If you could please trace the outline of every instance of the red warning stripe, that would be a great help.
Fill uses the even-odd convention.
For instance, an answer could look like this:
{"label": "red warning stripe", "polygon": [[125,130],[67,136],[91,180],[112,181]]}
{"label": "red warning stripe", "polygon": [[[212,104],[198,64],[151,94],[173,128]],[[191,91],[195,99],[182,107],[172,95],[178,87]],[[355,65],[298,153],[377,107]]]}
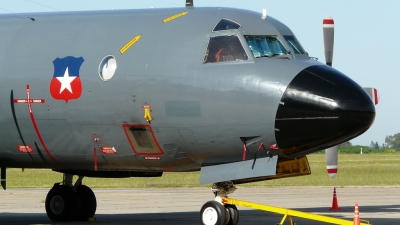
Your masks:
{"label": "red warning stripe", "polygon": [[334,20],[332,19],[324,19],[323,22],[324,26],[326,24],[334,24]]}
{"label": "red warning stripe", "polygon": [[247,148],[247,144],[245,140],[241,138],[240,138],[243,144],[243,150],[242,157],[242,161],[246,161],[246,156]]}
{"label": "red warning stripe", "polygon": [[337,170],[337,168],[333,168],[331,169],[327,169],[328,173],[329,174],[333,173],[337,173],[338,168]]}
{"label": "red warning stripe", "polygon": [[52,155],[48,149],[40,133],[38,128],[32,111],[30,111],[30,116],[36,133],[44,149],[51,159],[57,164],[63,167]]}
{"label": "red warning stripe", "polygon": [[94,150],[94,171],[97,171],[98,169],[97,156],[97,152],[95,147]]}
{"label": "red warning stripe", "polygon": [[60,166],[65,167],[59,163],[52,155],[48,149],[40,133],[34,117],[34,115],[32,111],[30,99],[30,86],[29,84],[26,86],[27,90],[27,101],[30,115],[32,123],[34,127],[36,133],[44,149],[49,156],[53,161],[54,162]]}
{"label": "red warning stripe", "polygon": [[374,104],[377,105],[379,101],[379,98],[377,89],[374,88],[373,91],[374,91],[373,95],[374,93]]}

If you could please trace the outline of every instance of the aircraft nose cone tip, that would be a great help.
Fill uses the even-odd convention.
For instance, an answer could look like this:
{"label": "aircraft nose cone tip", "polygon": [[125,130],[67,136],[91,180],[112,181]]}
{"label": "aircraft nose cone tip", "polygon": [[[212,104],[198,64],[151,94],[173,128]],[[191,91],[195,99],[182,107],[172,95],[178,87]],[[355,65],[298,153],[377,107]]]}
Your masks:
{"label": "aircraft nose cone tip", "polygon": [[375,116],[375,107],[371,99],[364,89],[348,77],[336,70],[327,66],[311,66],[300,72],[292,81],[288,86],[282,98],[276,115],[275,132],[277,143],[280,149],[288,151],[287,154],[296,153],[309,153],[326,148],[351,139],[365,132],[373,123]]}

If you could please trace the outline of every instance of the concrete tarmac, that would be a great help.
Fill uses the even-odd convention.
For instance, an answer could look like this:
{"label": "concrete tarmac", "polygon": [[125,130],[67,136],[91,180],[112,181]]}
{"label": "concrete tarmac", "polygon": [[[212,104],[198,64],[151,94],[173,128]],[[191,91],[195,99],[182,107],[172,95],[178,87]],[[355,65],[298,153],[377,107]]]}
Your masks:
{"label": "concrete tarmac", "polygon": [[[400,186],[392,187],[344,187],[336,188],[338,205],[343,210],[337,211],[331,211],[333,196],[333,187],[275,187],[255,188],[241,187],[230,197],[247,201],[287,208],[345,219],[353,221],[354,207],[356,201],[359,205],[361,219],[368,220],[371,224],[378,225],[382,224],[389,225],[400,224]],[[204,203],[214,198],[210,188],[197,188],[135,189],[93,189],[97,199],[96,222],[73,222],[60,224],[92,224],[96,225],[111,224],[171,225],[184,225],[199,224],[199,211]],[[10,189],[5,191],[0,191],[0,224],[16,224],[20,225],[27,224],[57,224],[48,219],[45,210],[45,198],[49,189]],[[240,219],[238,224],[245,225],[269,224],[274,225],[281,221],[281,215],[246,208],[238,207]],[[296,225],[306,225],[327,224],[324,223],[293,218]],[[284,224],[289,224],[288,218]]]}

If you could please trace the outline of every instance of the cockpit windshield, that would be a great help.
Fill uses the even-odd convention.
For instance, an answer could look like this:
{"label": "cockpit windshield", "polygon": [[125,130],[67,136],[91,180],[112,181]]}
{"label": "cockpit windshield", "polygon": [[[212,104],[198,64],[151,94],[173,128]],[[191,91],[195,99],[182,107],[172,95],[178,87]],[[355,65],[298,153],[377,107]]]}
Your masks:
{"label": "cockpit windshield", "polygon": [[224,18],[220,20],[215,27],[214,26],[213,32],[218,31],[235,30],[239,29],[241,26],[240,24],[234,21],[227,19]]}
{"label": "cockpit windshield", "polygon": [[210,38],[206,53],[204,59],[204,63],[224,62],[229,61],[239,61],[248,60],[248,57],[237,35],[230,36],[218,36]]}
{"label": "cockpit windshield", "polygon": [[294,36],[290,35],[284,35],[284,37],[289,44],[291,48],[293,53],[296,54],[306,54],[306,53],[300,44]]}
{"label": "cockpit windshield", "polygon": [[257,35],[247,35],[249,36],[245,36],[245,38],[255,58],[266,57],[271,57],[288,54],[288,52],[279,40],[277,36]]}

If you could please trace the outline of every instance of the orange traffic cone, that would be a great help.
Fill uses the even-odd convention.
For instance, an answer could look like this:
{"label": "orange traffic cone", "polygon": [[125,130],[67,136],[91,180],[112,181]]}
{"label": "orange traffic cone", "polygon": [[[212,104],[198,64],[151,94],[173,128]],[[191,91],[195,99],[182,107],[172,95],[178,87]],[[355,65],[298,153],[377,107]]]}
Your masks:
{"label": "orange traffic cone", "polygon": [[336,188],[334,188],[333,198],[332,207],[331,206],[330,210],[340,210],[342,209],[338,207],[337,197],[336,192]]}
{"label": "orange traffic cone", "polygon": [[360,225],[360,221],[359,212],[358,203],[356,203],[355,206],[354,217],[353,224],[356,225]]}

